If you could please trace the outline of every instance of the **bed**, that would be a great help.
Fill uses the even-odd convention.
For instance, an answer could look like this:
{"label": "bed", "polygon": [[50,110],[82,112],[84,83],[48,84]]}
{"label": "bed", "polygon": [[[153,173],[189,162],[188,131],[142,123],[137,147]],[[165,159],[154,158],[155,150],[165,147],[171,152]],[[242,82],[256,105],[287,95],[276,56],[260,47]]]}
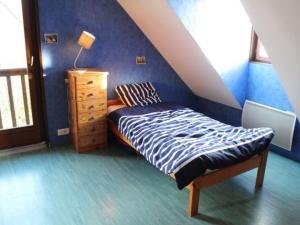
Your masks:
{"label": "bed", "polygon": [[142,155],[152,164],[175,180],[179,189],[188,188],[189,194],[188,215],[192,217],[198,214],[200,191],[202,189],[224,181],[230,178],[253,169],[257,168],[257,175],[255,187],[260,188],[263,184],[264,177],[268,153],[268,147],[273,136],[273,131],[269,128],[264,128],[246,129],[239,127],[233,127],[212,119],[190,109],[176,104],[168,103],[158,103],[142,107],[124,107],[123,103],[117,99],[108,100],[108,108],[110,112],[108,116],[108,121],[110,129],[121,142],[132,147],[137,153]]}

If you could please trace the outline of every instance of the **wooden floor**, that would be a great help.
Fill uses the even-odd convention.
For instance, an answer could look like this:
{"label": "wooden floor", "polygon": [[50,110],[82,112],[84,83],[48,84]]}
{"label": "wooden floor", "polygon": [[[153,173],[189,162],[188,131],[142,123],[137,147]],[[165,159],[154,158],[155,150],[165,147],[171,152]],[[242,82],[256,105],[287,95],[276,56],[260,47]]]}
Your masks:
{"label": "wooden floor", "polygon": [[73,152],[71,147],[60,148],[0,158],[0,225],[104,225],[108,224],[117,225],[155,225],[210,224],[265,225],[300,224],[300,164],[291,161],[271,153],[269,157],[264,188],[260,191],[254,194],[255,170],[205,190],[201,194],[201,204],[200,209],[202,214],[190,219],[186,213],[188,194],[187,190],[179,191],[176,187],[175,182],[139,157],[121,149],[118,144],[107,149],[89,154],[77,154]]}

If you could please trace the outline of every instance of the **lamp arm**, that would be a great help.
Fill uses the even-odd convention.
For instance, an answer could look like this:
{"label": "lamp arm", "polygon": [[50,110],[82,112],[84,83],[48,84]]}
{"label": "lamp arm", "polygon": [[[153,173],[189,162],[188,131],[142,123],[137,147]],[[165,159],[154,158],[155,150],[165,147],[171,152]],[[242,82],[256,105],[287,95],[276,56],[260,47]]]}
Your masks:
{"label": "lamp arm", "polygon": [[74,68],[77,69],[77,65],[76,65],[79,57],[83,49],[83,47],[81,47],[75,59],[74,64]]}

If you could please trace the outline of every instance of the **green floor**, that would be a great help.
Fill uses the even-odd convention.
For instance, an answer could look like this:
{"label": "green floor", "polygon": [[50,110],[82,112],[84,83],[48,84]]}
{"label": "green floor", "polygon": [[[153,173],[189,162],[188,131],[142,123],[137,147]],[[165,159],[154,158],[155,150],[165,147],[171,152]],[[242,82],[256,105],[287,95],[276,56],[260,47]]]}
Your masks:
{"label": "green floor", "polygon": [[247,173],[216,186],[206,189],[201,193],[200,208],[201,214],[195,218],[189,218],[186,213],[188,194],[187,190],[179,191],[173,181],[153,167],[140,157],[125,151],[117,145],[108,149],[86,154],[75,154],[71,147],[60,148],[0,158],[0,225],[7,225],[93,225],[102,224],[139,225],[158,224],[162,225],[203,224],[271,225],[300,224],[300,165],[272,153],[269,158],[264,188],[260,192],[254,193],[255,171]]}

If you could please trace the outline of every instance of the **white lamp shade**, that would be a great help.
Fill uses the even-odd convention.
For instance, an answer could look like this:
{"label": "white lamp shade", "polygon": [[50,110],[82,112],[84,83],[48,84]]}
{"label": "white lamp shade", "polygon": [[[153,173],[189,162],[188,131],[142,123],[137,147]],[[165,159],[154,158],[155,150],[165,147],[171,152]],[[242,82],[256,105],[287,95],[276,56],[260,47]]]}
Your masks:
{"label": "white lamp shade", "polygon": [[96,38],[95,37],[95,36],[85,31],[83,31],[80,36],[78,40],[78,44],[82,47],[86,49],[90,49],[94,42]]}

